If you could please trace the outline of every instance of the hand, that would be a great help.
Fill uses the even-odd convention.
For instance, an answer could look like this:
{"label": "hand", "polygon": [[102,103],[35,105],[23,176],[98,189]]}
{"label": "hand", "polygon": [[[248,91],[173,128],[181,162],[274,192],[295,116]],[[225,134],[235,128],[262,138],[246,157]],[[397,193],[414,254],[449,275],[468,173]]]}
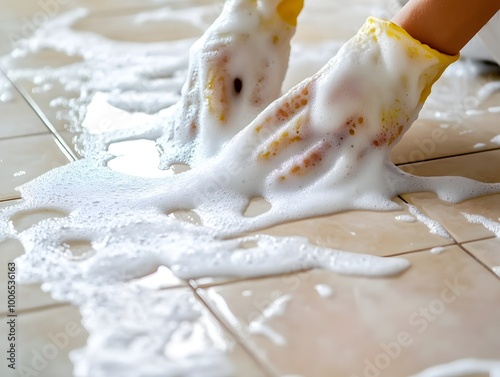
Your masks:
{"label": "hand", "polygon": [[[390,22],[370,17],[356,35],[346,43],[329,63],[315,75],[299,84],[269,106],[225,147],[214,165],[214,174],[230,165],[244,167],[225,182],[232,190],[250,196],[262,196],[272,203],[300,209],[301,216],[356,207],[369,195],[376,193],[392,198],[382,179],[391,149],[417,116],[434,83],[448,65],[459,57],[444,55],[413,39],[402,29]],[[330,202],[305,200],[309,195],[327,198]],[[337,194],[337,204],[331,203],[333,189]],[[369,208],[379,205],[373,201],[364,205]]]}
{"label": "hand", "polygon": [[500,10],[500,0],[494,0],[473,1],[467,0],[411,0],[394,17],[392,21],[403,28],[414,38],[443,53],[454,55],[458,53],[466,44],[488,21],[494,14]]}
{"label": "hand", "polygon": [[184,163],[195,165],[218,153],[223,145],[254,119],[268,105],[280,95],[281,87],[288,65],[290,49],[290,40],[295,31],[296,21],[303,5],[303,0],[227,0],[221,14],[214,23],[191,48],[188,78],[182,90],[182,96],[168,125],[166,135],[157,141],[162,157],[162,167],[168,167],[173,163]]}

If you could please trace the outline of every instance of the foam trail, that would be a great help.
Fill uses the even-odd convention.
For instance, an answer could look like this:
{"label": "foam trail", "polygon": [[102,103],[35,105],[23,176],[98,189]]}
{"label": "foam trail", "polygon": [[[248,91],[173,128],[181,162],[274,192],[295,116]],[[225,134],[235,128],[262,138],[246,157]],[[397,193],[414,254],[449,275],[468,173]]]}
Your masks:
{"label": "foam trail", "polygon": [[492,377],[500,376],[500,361],[494,360],[464,359],[432,367],[410,377],[459,377],[479,373],[488,373]]}
{"label": "foam trail", "polygon": [[471,223],[483,225],[486,229],[492,232],[496,235],[497,238],[500,238],[500,223],[498,223],[483,216],[464,213],[462,211],[462,215]]}
{"label": "foam trail", "polygon": [[442,225],[438,222],[426,216],[416,207],[412,205],[407,205],[407,207],[412,215],[413,215],[420,221],[426,225],[429,229],[430,233],[438,235],[449,240],[454,240],[451,236]]}

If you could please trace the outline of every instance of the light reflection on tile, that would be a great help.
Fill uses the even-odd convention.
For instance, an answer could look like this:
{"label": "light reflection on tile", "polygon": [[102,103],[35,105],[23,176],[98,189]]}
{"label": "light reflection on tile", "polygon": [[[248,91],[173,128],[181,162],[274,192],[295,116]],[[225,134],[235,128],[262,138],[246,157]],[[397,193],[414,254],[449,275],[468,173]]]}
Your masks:
{"label": "light reflection on tile", "polygon": [[[500,287],[495,278],[472,258],[456,246],[450,246],[438,255],[427,251],[404,255],[413,265],[399,277],[373,279],[342,276],[319,270],[298,274],[242,282],[213,287],[200,292],[221,317],[225,319],[245,341],[281,375],[300,375],[305,377],[382,375],[389,377],[408,376],[435,365],[467,357],[497,358],[500,339],[497,314],[500,309]],[[320,295],[316,288],[319,284],[330,287],[332,294],[327,297]],[[370,368],[378,369],[370,372]]]}
{"label": "light reflection on tile", "polygon": [[[431,193],[415,193],[402,195],[407,201],[416,206],[430,217],[442,224],[458,242],[464,242],[493,236],[494,234],[481,225],[470,223],[463,214],[480,215],[488,218],[494,221],[500,217],[500,194],[490,195],[468,200],[457,204],[446,203],[438,199],[436,195]],[[468,155],[402,166],[404,170],[416,175],[427,176],[437,176],[441,175],[448,176],[458,175],[486,182],[500,182],[500,171],[498,167],[500,163],[500,150]]]}
{"label": "light reflection on tile", "polygon": [[158,168],[160,160],[159,155],[157,151],[155,142],[150,140],[135,140],[111,144],[108,151],[117,157],[109,161],[107,165],[112,170],[126,174],[135,176],[153,178],[160,178],[174,175],[173,170],[162,170]]}
{"label": "light reflection on tile", "polygon": [[[50,305],[58,304],[58,302],[52,299],[49,293],[42,291],[39,284],[20,284],[16,283],[16,304],[15,308],[16,312],[34,309]],[[7,269],[8,263],[15,263],[15,257],[16,258],[24,254],[23,246],[18,242],[14,240],[8,240],[0,243],[0,268],[6,272],[0,275],[0,289],[2,293],[1,297],[5,297],[3,292],[7,292]],[[0,306],[0,315],[4,314],[8,314],[6,300],[2,300],[5,305]]]}
{"label": "light reflection on tile", "polygon": [[[9,377],[16,377],[22,375],[35,375],[39,377],[73,376],[73,367],[69,358],[69,353],[73,350],[81,347],[86,343],[87,333],[80,323],[81,318],[77,308],[67,306],[30,313],[21,314],[16,319],[16,345],[17,367],[16,371],[8,370],[2,371],[2,376]],[[6,321],[2,320],[0,325],[3,331]]]}
{"label": "light reflection on tile", "polygon": [[398,220],[401,216],[411,215],[401,199],[396,197],[395,201],[402,206],[402,210],[385,212],[367,211],[352,211],[321,217],[296,221],[276,226],[256,233],[263,233],[278,236],[300,236],[307,237],[312,243],[333,248],[349,251],[384,256],[454,243],[450,240],[430,233],[428,228],[422,223],[417,221],[411,222]]}
{"label": "light reflection on tile", "polygon": [[5,101],[0,100],[0,112],[1,116],[0,133],[0,139],[16,137],[34,134],[48,133],[48,130],[32,108],[27,104],[23,98],[14,87],[9,84],[6,77],[0,71],[0,95],[2,92],[2,84],[10,87],[3,91],[12,97]]}
{"label": "light reflection on tile", "polygon": [[112,131],[132,129],[142,127],[151,122],[151,117],[143,113],[131,113],[120,109],[113,106],[108,103],[109,94],[98,92],[93,97],[86,110],[85,116],[82,123],[82,127],[91,134],[101,134]]}
{"label": "light reflection on tile", "polygon": [[500,277],[500,238],[492,238],[484,240],[463,244],[463,247],[491,269],[496,275]]}
{"label": "light reflection on tile", "polygon": [[[51,169],[65,164],[69,162],[68,157],[61,150],[51,135],[38,135],[19,138],[0,140],[0,199],[18,198],[19,194],[14,188],[37,177]],[[18,175],[19,171],[24,171],[26,174]]]}

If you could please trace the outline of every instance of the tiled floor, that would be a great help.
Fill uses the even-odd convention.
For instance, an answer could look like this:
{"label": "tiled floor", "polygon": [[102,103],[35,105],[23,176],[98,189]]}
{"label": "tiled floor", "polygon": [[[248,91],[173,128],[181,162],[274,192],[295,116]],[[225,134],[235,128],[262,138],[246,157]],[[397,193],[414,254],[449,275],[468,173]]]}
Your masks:
{"label": "tiled floor", "polygon": [[[361,211],[344,213],[280,225],[265,232],[275,235],[301,235],[320,245],[389,257],[402,254],[411,261],[412,267],[401,276],[384,279],[346,277],[323,271],[314,271],[250,280],[203,280],[184,282],[169,278],[167,286],[188,285],[199,302],[206,307],[206,315],[219,323],[220,330],[237,345],[230,355],[240,376],[385,376],[404,377],[436,364],[469,357],[500,359],[500,241],[491,230],[482,225],[469,223],[463,214],[480,215],[493,222],[500,223],[500,195],[485,196],[457,204],[446,204],[427,192],[401,196],[397,201],[404,206],[402,211],[383,213]],[[59,88],[40,93],[33,90],[34,84],[26,81],[16,81],[11,102],[0,102],[0,206],[8,206],[21,198],[15,187],[74,159],[76,154],[71,143],[72,135],[49,102],[65,89]],[[393,160],[405,170],[418,175],[459,175],[490,182],[500,182],[500,145],[489,141],[500,132],[500,112],[450,121],[419,120],[394,150]],[[56,302],[36,286],[19,287],[19,364],[32,367],[36,355],[45,345],[54,343],[53,334],[64,334],[65,344],[57,349],[57,355],[36,372],[39,377],[64,377],[73,375],[68,353],[84,344],[87,334],[81,325],[79,312],[68,304]],[[8,53],[11,49],[9,38],[14,34],[32,33],[26,23],[43,10],[40,4],[56,4],[58,13],[81,6],[92,10],[87,19],[77,25],[82,30],[95,31],[111,39],[156,42],[160,35],[151,24],[137,31],[131,30],[128,17],[145,9],[154,10],[168,3],[174,8],[182,7],[182,1],[52,1],[32,3],[9,0],[0,5],[0,53]],[[357,26],[336,31],[329,19],[320,15],[331,8],[328,1],[315,0],[306,5],[303,29],[299,29],[298,40],[324,40],[328,34],[337,32],[344,37],[355,31]],[[79,59],[48,50],[36,56],[7,58],[3,69],[64,66]],[[447,239],[431,233],[423,223],[399,221],[396,216],[409,214],[404,202],[414,205],[427,216],[440,222],[453,238]],[[0,243],[0,269],[4,270],[7,262],[23,253],[15,241]],[[0,278],[1,302],[0,313],[2,354],[4,353],[6,276],[2,273]],[[15,225],[22,226],[44,214],[29,214]],[[500,106],[500,95],[495,95],[486,106]],[[212,5],[215,13],[221,1],[206,0],[199,3]],[[180,32],[191,37],[202,31],[185,28]],[[1,376],[15,376],[6,369],[2,355]],[[498,80],[500,75],[493,68],[486,80]],[[278,306],[274,316],[265,316],[269,309]],[[318,28],[315,21],[327,24],[328,28]],[[472,82],[484,82],[484,75]],[[168,35],[171,25],[164,28]]]}

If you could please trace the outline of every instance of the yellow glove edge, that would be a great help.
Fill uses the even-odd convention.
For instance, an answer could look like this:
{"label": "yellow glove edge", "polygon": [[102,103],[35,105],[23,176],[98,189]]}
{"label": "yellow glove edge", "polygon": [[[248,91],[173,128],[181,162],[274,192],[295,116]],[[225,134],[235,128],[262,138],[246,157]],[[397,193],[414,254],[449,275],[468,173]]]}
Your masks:
{"label": "yellow glove edge", "polygon": [[408,45],[408,52],[412,57],[419,58],[435,58],[438,62],[436,66],[437,70],[436,74],[431,79],[427,84],[422,93],[419,101],[423,104],[431,92],[431,88],[435,81],[437,81],[447,67],[451,64],[459,59],[460,54],[454,55],[447,55],[436,50],[412,37],[408,32],[393,22],[375,17],[369,17],[360,31],[369,34],[383,33],[389,37],[406,42]]}
{"label": "yellow glove edge", "polygon": [[396,39],[411,41],[412,44],[421,48],[426,52],[439,60],[440,63],[448,66],[460,58],[460,54],[454,55],[448,55],[440,52],[421,42],[414,38],[405,30],[399,26],[392,22],[387,20],[376,17],[369,17],[364,27],[372,25],[376,27],[381,31],[385,32],[385,34]]}

